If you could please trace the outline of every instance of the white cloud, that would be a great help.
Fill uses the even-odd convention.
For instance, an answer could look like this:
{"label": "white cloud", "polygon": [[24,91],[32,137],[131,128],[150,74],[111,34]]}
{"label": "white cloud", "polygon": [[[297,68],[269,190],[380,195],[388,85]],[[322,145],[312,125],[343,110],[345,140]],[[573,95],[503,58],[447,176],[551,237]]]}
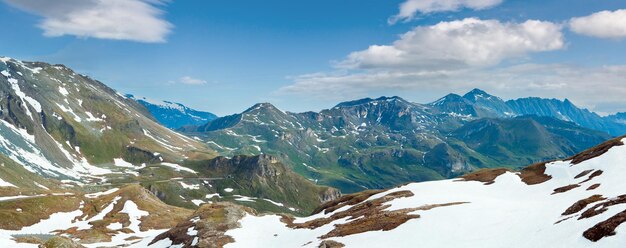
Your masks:
{"label": "white cloud", "polygon": [[603,11],[597,12],[588,16],[572,18],[569,23],[570,29],[574,32],[579,34],[601,38],[609,38],[613,39],[626,38],[626,9],[619,9],[621,10],[609,11]]}
{"label": "white cloud", "polygon": [[482,20],[474,18],[466,18],[466,19],[440,23],[430,26],[419,26],[404,34],[391,45],[374,45],[365,50],[351,53],[345,60],[338,63],[337,67],[352,69],[400,68],[412,69],[447,69],[471,66],[488,66],[497,64],[506,59],[511,58],[522,57],[532,52],[541,52],[562,49],[565,45],[560,25],[544,21],[530,20],[520,23],[501,22],[497,20]]}
{"label": "white cloud", "polygon": [[[519,60],[515,58],[524,58],[531,53],[557,50],[566,47],[561,25],[548,22],[531,20],[520,23],[500,22],[496,20],[482,20],[470,18],[462,20],[417,27],[403,35],[390,45],[376,45],[364,50],[351,53],[346,59],[338,63],[335,71],[302,75],[291,78],[293,83],[279,89],[276,93],[280,95],[291,95],[310,99],[343,100],[367,96],[374,97],[382,93],[402,96],[420,102],[427,102],[451,92],[461,93],[477,87],[504,98],[535,96],[551,98],[568,98],[580,106],[603,112],[617,111],[618,106],[626,106],[626,65],[589,67],[560,64],[534,64],[525,59]],[[503,61],[511,62],[503,65]]]}
{"label": "white cloud", "polygon": [[479,68],[445,71],[412,72],[408,71],[368,71],[360,73],[341,72],[309,74],[294,78],[294,83],[280,89],[277,93],[284,95],[294,95],[331,100],[343,100],[361,97],[365,95],[375,96],[381,92],[388,92],[423,102],[427,102],[451,92],[462,93],[477,87],[504,98],[512,98],[534,96],[549,98],[568,98],[578,105],[596,110],[609,112],[618,110],[615,106],[626,107],[626,65],[593,67],[583,67],[559,64],[522,64],[501,68]]}
{"label": "white cloud", "polygon": [[504,0],[407,0],[400,5],[399,13],[389,19],[389,23],[393,24],[401,20],[413,20],[418,12],[423,13],[441,12],[452,11],[457,11],[463,8],[467,8],[477,10],[489,8],[500,4]]}
{"label": "white cloud", "polygon": [[153,43],[166,41],[166,37],[174,26],[162,18],[164,13],[158,6],[163,5],[166,1],[156,0],[57,0],[53,1],[43,0],[3,0],[18,8],[44,17],[39,26],[44,32],[44,36],[55,37],[69,35],[81,37],[90,37],[102,39],[125,40]]}
{"label": "white cloud", "polygon": [[184,76],[179,79],[179,81],[180,83],[190,85],[200,85],[205,84],[208,82],[206,81],[201,79],[193,78],[189,76]]}

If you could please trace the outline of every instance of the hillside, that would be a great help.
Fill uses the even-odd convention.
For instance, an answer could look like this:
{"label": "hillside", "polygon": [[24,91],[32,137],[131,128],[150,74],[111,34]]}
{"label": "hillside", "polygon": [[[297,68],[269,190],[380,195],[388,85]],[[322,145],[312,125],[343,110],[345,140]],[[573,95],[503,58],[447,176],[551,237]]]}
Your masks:
{"label": "hillside", "polygon": [[456,179],[410,184],[388,190],[368,191],[346,196],[323,205],[311,216],[303,218],[293,218],[286,216],[248,214],[240,220],[241,228],[230,229],[224,234],[233,238],[225,247],[466,247],[624,247],[626,243],[625,183],[623,179],[626,175],[626,148],[623,144],[624,137],[606,143],[566,160],[532,165],[518,172],[502,169],[484,170]]}
{"label": "hillside", "polygon": [[[262,212],[287,212],[298,215],[305,214],[322,202],[336,198],[340,193],[331,188],[315,185],[286,167],[270,158],[261,156],[239,157],[236,162],[247,165],[234,172],[217,173],[202,166],[208,163],[225,167],[238,165],[223,157],[217,158],[217,153],[201,142],[160,125],[144,106],[124,96],[100,82],[75,72],[65,66],[36,62],[26,62],[2,57],[0,66],[0,197],[26,197],[34,195],[61,193],[88,193],[139,184],[170,205],[192,209],[198,208],[201,203],[216,201],[240,202],[247,198],[246,204]],[[260,167],[280,172],[280,177],[264,174],[255,174]]]}
{"label": "hillside", "polygon": [[185,126],[196,125],[201,125],[217,118],[217,115],[211,113],[192,109],[182,104],[168,101],[160,101],[151,99],[144,97],[140,97],[129,94],[125,96],[133,100],[134,100],[144,106],[159,123],[171,129],[177,129]]}
{"label": "hillside", "polygon": [[567,157],[612,137],[605,133],[585,128],[573,123],[550,117],[532,116],[515,116],[504,101],[479,90],[474,90],[463,96],[451,94],[433,103],[425,105],[410,102],[399,97],[368,98],[341,103],[332,108],[316,112],[295,113],[285,112],[269,103],[258,104],[239,114],[219,118],[199,127],[187,127],[180,130],[189,135],[202,139],[212,148],[224,156],[270,154],[279,158],[298,173],[316,183],[335,187],[344,192],[355,192],[367,189],[388,188],[402,183],[450,178],[481,168],[504,166],[513,168],[548,159]]}
{"label": "hillside", "polygon": [[53,65],[37,62],[24,62],[2,57],[0,64],[0,110],[0,152],[21,164],[28,170],[47,177],[80,181],[93,180],[98,176],[109,174],[119,170],[114,163],[115,158],[129,160],[154,159],[176,162],[195,157],[213,158],[216,154],[202,143],[172,131],[156,123],[142,107],[99,82],[83,75],[78,74],[61,65]]}

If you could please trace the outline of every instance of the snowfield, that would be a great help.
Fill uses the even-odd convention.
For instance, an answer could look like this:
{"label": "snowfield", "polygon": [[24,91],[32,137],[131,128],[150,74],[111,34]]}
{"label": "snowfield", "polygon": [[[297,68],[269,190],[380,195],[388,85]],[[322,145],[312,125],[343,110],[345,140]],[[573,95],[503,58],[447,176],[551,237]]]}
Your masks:
{"label": "snowfield", "polygon": [[[523,182],[518,173],[506,172],[496,177],[492,184],[476,181],[465,181],[457,179],[410,184],[372,195],[366,201],[380,200],[390,194],[411,192],[412,196],[396,198],[382,204],[389,206],[383,211],[390,212],[410,209],[406,215],[419,215],[388,231],[376,230],[375,225],[369,226],[371,230],[352,234],[319,239],[336,228],[336,224],[346,224],[354,229],[359,227],[358,222],[363,216],[354,219],[342,218],[313,229],[304,228],[296,229],[289,227],[276,215],[258,216],[248,215],[240,221],[241,228],[229,230],[226,234],[234,238],[236,242],[228,244],[224,247],[318,247],[323,240],[332,240],[350,247],[555,247],[626,247],[626,224],[617,226],[615,235],[603,237],[595,242],[584,237],[583,232],[619,213],[626,212],[626,204],[618,204],[611,206],[604,212],[588,218],[579,219],[584,212],[593,208],[599,209],[596,204],[617,199],[626,192],[626,146],[614,146],[603,155],[574,165],[568,161],[547,163],[545,173],[553,178],[531,186]],[[293,223],[298,224],[330,217],[334,214],[348,213],[357,204],[344,206],[328,213],[322,212],[309,217],[293,219]],[[589,204],[574,214],[563,215],[566,210],[575,203],[594,195],[601,195],[608,199]],[[580,185],[563,193],[555,193],[555,189],[569,185]],[[427,207],[455,203],[449,206]],[[597,189],[587,189],[597,184]]]}
{"label": "snowfield", "polygon": [[[626,149],[624,139],[605,144],[575,156],[572,160],[533,165],[519,172],[498,169],[481,171],[459,179],[414,183],[387,190],[367,191],[347,196],[325,204],[318,213],[308,217],[296,218],[288,216],[243,214],[235,220],[241,225],[228,230],[223,234],[233,238],[234,243],[227,243],[225,247],[314,247],[343,244],[347,247],[499,247],[573,247],[626,248],[626,218],[621,219],[626,213]],[[76,219],[83,215],[82,204],[78,210],[55,213],[33,225],[24,227],[18,231],[0,230],[0,246],[5,247],[37,247],[31,244],[15,243],[11,235],[29,233],[53,234],[55,230],[66,230],[74,227],[80,230],[92,228],[90,222],[100,220],[113,211],[129,215],[128,233],[119,231],[123,223],[113,222],[106,226],[112,231],[117,230],[109,242],[84,244],[88,247],[108,247],[121,245],[127,247],[184,247],[167,238],[149,244],[159,235],[169,230],[141,230],[142,223],[151,213],[138,207],[135,201],[115,197],[96,214],[88,219]],[[206,242],[198,229],[185,226],[190,244]],[[115,193],[117,189],[84,195],[89,199]],[[4,197],[1,201],[10,201],[25,197],[41,197],[37,196]],[[240,200],[270,200],[235,195]],[[209,194],[206,198],[220,197],[219,194]],[[225,188],[224,192],[233,192],[233,188]],[[121,210],[114,210],[115,205],[121,205]],[[269,201],[277,206],[285,204]],[[198,206],[205,201],[195,201]]]}

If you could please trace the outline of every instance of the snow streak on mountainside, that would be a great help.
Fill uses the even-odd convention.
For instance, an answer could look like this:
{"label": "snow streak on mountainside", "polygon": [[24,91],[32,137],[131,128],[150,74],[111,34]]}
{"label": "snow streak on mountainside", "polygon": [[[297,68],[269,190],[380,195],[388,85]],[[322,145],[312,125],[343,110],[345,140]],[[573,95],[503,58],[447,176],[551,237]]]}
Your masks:
{"label": "snow streak on mountainside", "polygon": [[181,104],[168,101],[162,101],[154,100],[143,97],[138,97],[131,95],[125,95],[128,97],[136,101],[146,107],[148,110],[156,119],[160,123],[165,126],[172,129],[177,129],[185,126],[194,125],[202,125],[218,117],[212,113],[195,110],[187,107]]}
{"label": "snow streak on mountainside", "polygon": [[148,117],[142,107],[99,82],[77,73],[61,65],[53,65],[37,62],[25,62],[3,57],[0,62],[0,152],[23,166],[29,171],[47,177],[82,181],[86,179],[103,180],[103,175],[120,171],[119,167],[113,164],[115,158],[137,159],[148,155],[171,161],[178,161],[199,154],[205,154],[209,157],[213,156],[211,151],[203,144],[161,126]]}
{"label": "snow streak on mountainside", "polygon": [[240,222],[241,226],[224,233],[235,240],[224,247],[317,247],[323,244],[327,247],[406,247],[586,247],[618,248],[626,246],[626,153],[623,138],[609,142],[564,161],[536,164],[518,172],[501,169],[480,171],[458,179],[409,184],[385,191],[369,191],[345,196],[338,200],[324,205],[312,217],[294,218],[276,215],[256,216],[248,213]]}
{"label": "snow streak on mountainside", "polygon": [[341,103],[332,108],[318,112],[292,113],[283,111],[268,103],[257,104],[242,113],[219,118],[199,127],[183,129],[191,136],[197,136],[222,155],[229,156],[240,154],[269,154],[279,157],[292,166],[295,171],[317,183],[338,188],[345,192],[356,192],[366,189],[392,187],[402,183],[455,177],[479,168],[506,166],[513,168],[549,159],[564,158],[605,141],[611,137],[606,133],[585,128],[573,123],[550,117],[528,116],[518,116],[501,99],[479,90],[474,90],[463,96],[451,94],[431,104],[417,104],[398,97],[369,98]]}

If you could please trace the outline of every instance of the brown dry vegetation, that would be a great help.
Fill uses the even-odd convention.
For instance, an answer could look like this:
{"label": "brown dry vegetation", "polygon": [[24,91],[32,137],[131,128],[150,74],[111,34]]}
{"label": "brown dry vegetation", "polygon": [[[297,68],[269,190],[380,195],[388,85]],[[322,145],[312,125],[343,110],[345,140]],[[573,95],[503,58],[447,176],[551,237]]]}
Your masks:
{"label": "brown dry vegetation", "polygon": [[[83,215],[76,218],[76,220],[86,220],[91,218],[105,209],[116,197],[120,198],[109,213],[101,220],[94,221],[90,222],[91,228],[84,230],[77,230],[77,228],[72,228],[62,231],[61,233],[68,234],[84,243],[108,242],[117,232],[132,233],[132,230],[127,228],[130,224],[129,216],[124,213],[119,213],[123,208],[127,201],[133,201],[142,210],[150,213],[141,219],[140,230],[144,231],[152,229],[165,229],[173,227],[179,222],[184,220],[194,212],[192,210],[166,205],[144,188],[138,185],[129,185],[111,194],[98,197],[94,199],[88,198],[84,198]],[[122,224],[124,228],[120,230],[111,230],[107,228],[108,225],[116,222]]]}
{"label": "brown dry vegetation", "polygon": [[367,190],[361,192],[342,196],[338,199],[331,201],[325,203],[321,205],[313,211],[312,215],[319,213],[323,211],[327,214],[347,205],[353,205],[361,202],[367,199],[373,195],[383,192],[385,190]]}
{"label": "brown dry vegetation", "polygon": [[626,209],[608,219],[595,225],[591,228],[587,230],[583,233],[583,236],[588,239],[595,242],[605,237],[616,235],[615,230],[616,228],[623,223],[626,222]]}
{"label": "brown dry vegetation", "polygon": [[[171,240],[174,245],[183,244],[183,247],[191,247],[194,237],[187,234],[190,227],[197,231],[198,241],[197,247],[201,247],[220,248],[229,243],[235,242],[232,237],[224,235],[226,231],[238,227],[239,225],[238,221],[245,216],[246,212],[254,214],[254,210],[231,203],[225,202],[211,204],[204,204],[188,219],[180,223],[175,227],[166,232],[159,235],[151,242],[151,244],[167,238]],[[190,221],[195,218],[198,221]]]}
{"label": "brown dry vegetation", "polygon": [[[294,223],[294,218],[285,215],[281,219],[288,227],[296,229],[314,229],[330,223],[336,220],[347,218],[348,223],[335,225],[334,229],[328,233],[320,237],[322,239],[333,237],[339,237],[366,232],[380,230],[386,231],[394,229],[411,219],[419,218],[419,214],[412,214],[410,213],[419,210],[429,210],[433,208],[453,205],[464,204],[462,203],[456,203],[436,204],[413,208],[402,209],[391,211],[385,211],[392,205],[384,204],[395,199],[414,196],[411,191],[405,190],[390,193],[382,197],[365,201],[367,199],[376,192],[370,192],[363,194],[348,195],[343,201],[339,200],[340,204],[333,204],[331,207],[333,211],[325,211],[329,213],[335,211],[338,205],[351,205],[350,208],[344,211],[334,213],[330,216],[311,220],[304,223]],[[344,204],[349,201],[351,204]],[[359,202],[355,199],[361,199]]]}
{"label": "brown dry vegetation", "polygon": [[594,184],[588,187],[587,190],[588,191],[596,189],[602,185],[598,183],[596,184]]}
{"label": "brown dry vegetation", "polygon": [[554,189],[553,195],[555,194],[562,193],[566,192],[572,189],[580,187],[580,185],[578,184],[573,184],[569,185],[561,187]]}
{"label": "brown dry vegetation", "polygon": [[539,163],[528,166],[521,170],[519,175],[522,181],[528,185],[533,185],[542,183],[552,179],[552,177],[548,175],[545,174],[546,166],[547,161],[542,163]]}
{"label": "brown dry vegetation", "polygon": [[589,176],[587,179],[581,182],[580,183],[580,184],[585,183],[592,180],[594,178],[603,174],[603,171],[601,170],[597,170],[595,171],[590,175]]}
{"label": "brown dry vegetation", "polygon": [[586,170],[580,173],[573,178],[576,179],[577,179],[587,175],[593,171],[593,169],[589,169],[591,170]]}
{"label": "brown dry vegetation", "polygon": [[583,212],[579,218],[579,220],[581,219],[593,217],[597,215],[601,214],[607,211],[609,207],[616,205],[622,204],[626,204],[626,195],[621,195],[619,196],[611,199],[597,204],[590,208],[584,212]]}
{"label": "brown dry vegetation", "polygon": [[495,182],[494,180],[499,176],[512,170],[505,168],[497,168],[495,169],[483,169],[461,176],[460,178],[464,179],[464,181],[475,181],[482,182],[486,185],[489,185]]}
{"label": "brown dry vegetation", "polygon": [[323,240],[318,247],[319,248],[340,248],[345,247],[345,245],[336,241],[330,240]]}
{"label": "brown dry vegetation", "polygon": [[343,224],[337,224],[333,230],[319,238],[341,237],[361,233],[372,231],[388,231],[396,228],[411,219],[419,218],[421,216],[417,214],[409,214],[412,212],[420,210],[426,211],[435,208],[456,205],[465,204],[465,202],[453,202],[455,203],[437,204],[427,205],[420,207],[396,210],[392,211],[382,211],[388,207],[384,206],[378,209],[373,209],[356,218],[363,217],[355,220],[354,216],[349,219],[354,221]]}
{"label": "brown dry vegetation", "polygon": [[566,160],[571,160],[571,164],[574,165],[578,164],[590,159],[600,156],[606,152],[613,147],[618,146],[624,145],[621,140],[626,137],[626,136],[622,136],[608,141],[601,144],[597,146],[582,152]]}
{"label": "brown dry vegetation", "polygon": [[[19,230],[23,227],[30,226],[39,222],[43,219],[47,219],[51,214],[59,212],[70,212],[79,209],[81,198],[76,196],[64,195],[58,196],[50,195],[48,196],[44,196],[29,198],[25,198],[0,202],[0,229],[9,230]],[[17,209],[21,209],[21,211],[17,211]]]}
{"label": "brown dry vegetation", "polygon": [[582,210],[587,206],[592,203],[604,200],[606,200],[606,198],[601,195],[594,195],[584,199],[580,200],[575,203],[563,212],[562,215],[570,215],[576,213],[577,213]]}

